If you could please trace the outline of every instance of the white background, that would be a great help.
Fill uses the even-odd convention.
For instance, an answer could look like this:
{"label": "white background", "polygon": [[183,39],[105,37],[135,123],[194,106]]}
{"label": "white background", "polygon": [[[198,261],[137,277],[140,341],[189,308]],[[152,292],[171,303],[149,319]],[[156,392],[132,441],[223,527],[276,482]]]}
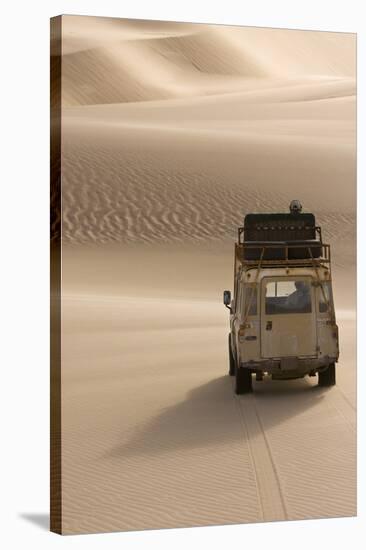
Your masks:
{"label": "white background", "polygon": [[[361,536],[365,537],[366,508],[365,503],[365,376],[364,315],[361,309],[366,307],[364,286],[365,268],[363,240],[365,236],[365,222],[362,215],[365,207],[364,175],[365,128],[364,124],[366,19],[362,13],[362,1],[341,2],[321,0],[235,2],[231,0],[211,1],[146,0],[118,3],[107,0],[28,2],[15,1],[2,5],[0,21],[0,94],[1,153],[0,168],[0,296],[1,325],[0,340],[1,373],[0,384],[0,545],[5,549],[34,547],[47,548],[144,548],[148,545],[170,548],[241,546],[259,548],[266,546],[283,549],[334,548],[361,548]],[[358,305],[359,517],[342,519],[156,531],[63,537],[47,532],[49,487],[49,338],[48,303],[49,281],[48,270],[49,196],[49,17],[64,13],[170,20],[358,32],[358,145],[358,240],[359,246]]]}

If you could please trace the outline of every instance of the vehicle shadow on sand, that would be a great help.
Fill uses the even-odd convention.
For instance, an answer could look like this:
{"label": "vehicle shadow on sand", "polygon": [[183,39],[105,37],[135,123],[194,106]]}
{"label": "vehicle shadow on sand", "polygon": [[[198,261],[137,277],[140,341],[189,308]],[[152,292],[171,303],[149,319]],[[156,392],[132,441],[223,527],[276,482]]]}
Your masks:
{"label": "vehicle shadow on sand", "polygon": [[235,396],[232,377],[223,376],[214,379],[188,392],[184,400],[170,407],[165,408],[160,414],[138,427],[133,432],[121,435],[121,442],[106,454],[111,458],[122,458],[132,456],[152,455],[186,449],[203,448],[212,445],[216,446],[238,441],[245,436],[240,420],[239,406],[242,401],[249,406],[259,406],[266,414],[266,430],[287,420],[296,421],[296,417],[319,405],[328,389],[316,386],[316,378],[285,381],[273,381],[269,379],[262,382],[253,382],[254,394]]}

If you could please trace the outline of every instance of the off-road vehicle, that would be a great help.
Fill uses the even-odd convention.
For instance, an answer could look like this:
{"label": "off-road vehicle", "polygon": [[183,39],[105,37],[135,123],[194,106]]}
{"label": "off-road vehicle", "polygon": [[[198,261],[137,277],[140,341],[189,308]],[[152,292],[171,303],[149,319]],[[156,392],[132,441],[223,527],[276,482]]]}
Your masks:
{"label": "off-road vehicle", "polygon": [[322,386],[333,386],[336,381],[335,365],[339,358],[338,329],[335,317],[332,288],[330,246],[322,241],[321,227],[315,225],[315,216],[310,213],[303,213],[299,201],[292,201],[289,213],[247,214],[244,219],[244,226],[238,228],[238,241],[235,245],[233,300],[230,291],[224,291],[224,304],[230,311],[229,356],[229,374],[235,377],[235,392],[241,394],[252,391],[252,374],[260,382],[265,375],[270,375],[273,380],[292,379],[318,375],[318,383]]}

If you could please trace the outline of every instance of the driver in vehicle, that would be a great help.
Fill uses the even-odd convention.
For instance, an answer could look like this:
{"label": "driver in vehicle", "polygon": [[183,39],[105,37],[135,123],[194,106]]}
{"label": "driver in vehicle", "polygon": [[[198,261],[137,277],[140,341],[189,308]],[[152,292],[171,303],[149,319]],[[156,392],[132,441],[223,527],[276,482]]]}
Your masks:
{"label": "driver in vehicle", "polygon": [[295,281],[295,285],[296,289],[293,293],[289,295],[286,301],[286,305],[289,309],[296,310],[300,312],[311,312],[311,304],[310,285],[303,281]]}

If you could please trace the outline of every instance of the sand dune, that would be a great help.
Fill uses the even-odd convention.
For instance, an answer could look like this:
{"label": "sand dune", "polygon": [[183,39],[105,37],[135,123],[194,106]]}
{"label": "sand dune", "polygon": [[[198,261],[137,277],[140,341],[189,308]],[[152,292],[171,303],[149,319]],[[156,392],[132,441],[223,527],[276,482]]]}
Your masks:
{"label": "sand dune", "polygon": [[63,60],[64,105],[128,102],[189,95],[203,95],[231,89],[234,85],[244,87],[246,83],[244,77],[253,78],[265,76],[265,72],[240,49],[226,44],[224,39],[214,30],[204,30],[182,35],[165,37],[146,37],[142,40],[127,39],[95,48],[76,51],[64,55]]}
{"label": "sand dune", "polygon": [[245,44],[248,53],[253,54],[259,63],[264,63],[271,68],[271,73],[284,77],[293,76],[355,76],[356,72],[356,60],[355,56],[356,40],[356,34],[327,32],[305,31],[282,29],[265,29],[258,27],[219,27],[220,32],[224,33],[230,43],[234,43],[241,47]]}
{"label": "sand dune", "polygon": [[[355,36],[347,34],[216,26],[68,16],[63,18],[62,224],[63,358],[63,532],[72,533],[355,515],[356,502],[355,427],[355,223],[356,219],[355,110]],[[317,387],[314,378],[289,382],[257,382],[253,396],[236,397],[227,370],[228,315],[221,303],[222,289],[232,287],[232,254],[238,226],[248,211],[284,211],[292,198],[300,198],[306,211],[314,211],[333,252],[335,301],[340,331],[341,353],[337,386],[327,391]]]}
{"label": "sand dune", "polygon": [[[332,92],[341,96],[329,99],[296,101],[289,100],[292,94],[307,93],[307,87],[295,87],[275,89],[282,96],[272,99],[267,91],[267,103],[256,106],[246,104],[246,95],[221,96],[215,104],[211,97],[204,107],[193,100],[135,105],[89,107],[65,110],[64,119],[65,136],[63,148],[65,175],[63,231],[65,242],[178,243],[200,243],[232,241],[246,211],[251,210],[269,211],[286,207],[291,197],[300,196],[306,209],[316,211],[318,220],[324,226],[324,235],[331,242],[342,248],[343,262],[346,245],[351,245],[346,257],[354,256],[355,206],[355,156],[354,97],[343,97],[345,82],[340,90],[336,81]],[[190,108],[192,119],[185,118]],[[321,99],[324,90],[319,86]],[[332,87],[328,81],[327,92]]]}
{"label": "sand dune", "polygon": [[327,76],[334,77],[355,76],[354,56],[355,41],[352,35],[313,32],[311,42],[306,31],[298,31],[183,24],[179,25],[156,23],[152,25],[147,22],[89,18],[81,24],[79,17],[68,17],[64,19],[63,78],[63,105],[132,102],[171,97],[198,96],[245,88],[251,79]]}

